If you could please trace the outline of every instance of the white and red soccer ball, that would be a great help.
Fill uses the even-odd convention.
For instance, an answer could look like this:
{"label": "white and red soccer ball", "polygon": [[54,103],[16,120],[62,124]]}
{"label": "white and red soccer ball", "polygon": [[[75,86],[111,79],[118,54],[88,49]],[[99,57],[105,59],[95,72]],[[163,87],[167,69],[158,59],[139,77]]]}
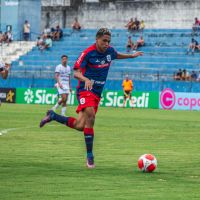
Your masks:
{"label": "white and red soccer ball", "polygon": [[154,155],[150,154],[145,154],[141,156],[138,160],[138,167],[141,171],[146,172],[153,172],[157,167],[157,160]]}

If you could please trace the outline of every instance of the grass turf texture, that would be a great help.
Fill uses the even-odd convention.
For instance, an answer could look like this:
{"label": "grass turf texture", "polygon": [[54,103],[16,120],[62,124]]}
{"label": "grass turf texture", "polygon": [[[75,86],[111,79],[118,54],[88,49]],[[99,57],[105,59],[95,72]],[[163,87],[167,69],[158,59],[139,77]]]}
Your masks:
{"label": "grass turf texture", "polygon": [[[64,200],[88,200],[92,199],[97,200],[107,199],[118,200],[133,200],[165,199],[176,200],[200,199],[200,129],[200,113],[195,111],[191,112],[187,111],[170,111],[137,109],[109,108],[100,108],[95,123],[95,143],[94,147],[96,168],[91,170],[85,168],[85,147],[83,135],[81,133],[54,122],[41,129],[38,128],[40,120],[44,115],[49,106],[33,105],[26,105],[4,104],[0,107],[0,132],[4,132],[0,139],[0,199],[5,200]],[[137,160],[143,153],[151,153],[155,155],[158,161],[158,169],[153,173],[147,174],[140,172],[137,168]],[[75,107],[68,107],[68,114],[75,116]]]}

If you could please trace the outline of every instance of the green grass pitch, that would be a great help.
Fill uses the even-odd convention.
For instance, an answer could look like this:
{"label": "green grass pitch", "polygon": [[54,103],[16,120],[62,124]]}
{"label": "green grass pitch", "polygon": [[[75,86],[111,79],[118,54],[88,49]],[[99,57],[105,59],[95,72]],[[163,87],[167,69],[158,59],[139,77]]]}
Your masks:
{"label": "green grass pitch", "polygon": [[[200,199],[200,113],[196,111],[171,111],[140,109],[106,108],[100,108],[96,118],[95,127],[95,142],[94,147],[96,168],[91,170],[85,168],[85,148],[83,134],[69,128],[54,122],[41,129],[38,127],[40,120],[50,106],[32,105],[3,104],[0,108],[0,131],[2,135],[0,137],[0,200],[105,200],[176,200],[183,200]],[[141,173],[137,168],[137,160],[143,153],[151,153],[155,155],[158,161],[158,169],[153,173]],[[75,111],[75,107],[69,107],[67,111],[69,115],[76,116]]]}

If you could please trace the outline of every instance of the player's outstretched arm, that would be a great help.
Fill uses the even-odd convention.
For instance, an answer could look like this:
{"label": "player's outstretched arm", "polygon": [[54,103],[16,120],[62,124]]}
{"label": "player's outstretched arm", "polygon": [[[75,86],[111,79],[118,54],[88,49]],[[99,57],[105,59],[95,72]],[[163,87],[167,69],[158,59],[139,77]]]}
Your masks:
{"label": "player's outstretched arm", "polygon": [[132,54],[127,54],[117,53],[117,59],[121,59],[134,58],[140,56],[144,55],[143,54],[143,52],[139,51],[136,52]]}

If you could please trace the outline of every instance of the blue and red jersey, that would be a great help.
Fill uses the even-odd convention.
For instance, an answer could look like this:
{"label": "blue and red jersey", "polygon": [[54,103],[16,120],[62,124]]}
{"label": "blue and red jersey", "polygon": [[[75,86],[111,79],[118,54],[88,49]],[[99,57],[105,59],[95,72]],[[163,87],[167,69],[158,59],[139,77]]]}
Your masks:
{"label": "blue and red jersey", "polygon": [[[107,79],[108,72],[111,64],[111,61],[117,58],[117,53],[114,48],[109,46],[106,52],[102,53],[98,52],[96,46],[96,44],[94,44],[85,50],[84,50],[79,57],[74,66],[74,69],[79,69],[81,70],[83,75],[93,82],[93,87],[91,91],[91,92],[100,97]],[[85,82],[81,81],[80,80],[77,89],[77,93],[80,93],[81,91],[85,91],[84,86],[85,86]]]}

